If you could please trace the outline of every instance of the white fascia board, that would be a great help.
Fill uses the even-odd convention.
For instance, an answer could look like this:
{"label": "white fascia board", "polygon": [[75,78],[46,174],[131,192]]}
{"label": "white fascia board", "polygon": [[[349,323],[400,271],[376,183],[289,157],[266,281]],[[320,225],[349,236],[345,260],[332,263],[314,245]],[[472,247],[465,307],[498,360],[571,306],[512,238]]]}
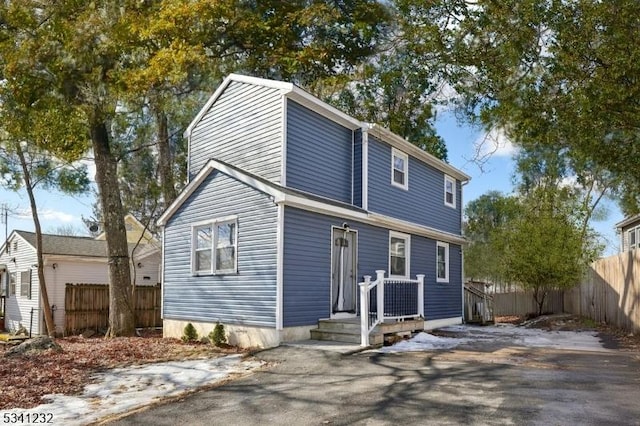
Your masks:
{"label": "white fascia board", "polygon": [[369,213],[370,223],[374,225],[383,226],[390,229],[411,234],[425,237],[439,241],[460,245],[466,245],[466,239],[462,236],[441,231],[432,228],[401,220],[384,215],[373,213]]}
{"label": "white fascia board", "polygon": [[470,176],[430,154],[422,150],[404,139],[400,136],[383,127],[376,124],[368,124],[366,126],[369,132],[383,141],[388,143],[392,146],[408,154],[457,179],[464,182],[470,180]]}
{"label": "white fascia board", "polygon": [[374,213],[368,213],[356,211],[346,208],[329,204],[319,201],[309,199],[295,195],[285,194],[284,198],[277,202],[285,205],[303,210],[334,216],[343,219],[349,219],[372,225],[386,228],[391,230],[425,237],[444,242],[460,245],[465,245],[466,241],[462,236],[456,235],[413,223],[400,220],[387,216]]}
{"label": "white fascia board", "polygon": [[368,138],[369,134],[368,131],[363,128],[362,133],[362,142],[361,140],[362,150],[361,159],[362,163],[361,167],[362,171],[362,176],[361,203],[364,210],[368,210]]}
{"label": "white fascia board", "polygon": [[619,229],[620,228],[624,227],[633,223],[639,220],[640,220],[640,214],[623,219],[622,221],[621,221],[615,224],[615,227]]}
{"label": "white fascia board", "polygon": [[[13,230],[6,239],[5,241],[2,245],[0,251],[0,253],[5,254],[6,254],[6,245],[12,242],[15,238],[19,238],[19,239],[30,247],[35,251],[36,247],[32,245],[31,244],[31,243],[22,237],[18,232],[18,230]],[[14,257],[13,253],[10,257]],[[26,232],[28,231],[23,231]]]}
{"label": "white fascia board", "polygon": [[284,289],[283,291],[284,283],[284,207],[282,204],[277,205],[276,247],[277,245],[276,260],[276,330],[283,330],[283,318],[284,310],[283,305]]}
{"label": "white fascia board", "polygon": [[329,204],[319,201],[313,200],[295,195],[285,194],[284,198],[278,202],[290,207],[298,208],[304,210],[338,217],[342,219],[348,219],[366,222],[368,221],[368,217],[367,213],[355,211],[350,209]]}
{"label": "white fascia board", "polygon": [[302,89],[292,84],[292,88],[290,92],[286,93],[287,97],[317,113],[353,131],[362,127],[363,127],[363,123],[328,104],[316,97],[308,93]]}
{"label": "white fascia board", "polygon": [[182,191],[176,199],[159,218],[157,222],[158,226],[162,226],[166,225],[167,221],[188,198],[200,185],[213,170],[218,170],[252,187],[273,197],[274,201],[277,202],[285,196],[283,192],[245,174],[229,167],[215,160],[209,160],[196,176]]}

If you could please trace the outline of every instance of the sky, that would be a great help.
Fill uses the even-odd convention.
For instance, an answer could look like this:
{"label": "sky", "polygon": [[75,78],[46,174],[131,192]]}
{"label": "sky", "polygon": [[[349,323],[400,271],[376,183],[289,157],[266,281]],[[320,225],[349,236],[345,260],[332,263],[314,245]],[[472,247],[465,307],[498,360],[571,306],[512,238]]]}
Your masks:
{"label": "sky", "polygon": [[[209,386],[234,376],[248,374],[264,365],[260,360],[243,359],[241,355],[229,355],[220,358],[176,361],[112,369],[96,375],[94,382],[86,386],[81,394],[70,396],[57,394],[44,397],[48,402],[28,410],[30,414],[41,413],[52,417],[54,424],[79,425],[98,422],[108,416],[116,416],[155,403],[160,399],[183,395],[200,387]],[[484,343],[492,347],[497,344],[522,347],[537,347],[578,351],[594,351],[609,352],[602,345],[596,332],[548,331],[543,329],[519,327],[508,324],[499,324],[495,326],[480,327],[471,325],[463,325],[441,328],[449,337],[438,336],[422,332],[408,340],[404,340],[391,346],[386,346],[372,351],[387,353],[445,350],[471,345],[480,352]],[[8,410],[0,410],[0,416],[25,413],[25,409],[15,408]]]}
{"label": "sky", "polygon": [[[513,183],[514,163],[511,156],[516,152],[513,146],[502,138],[489,137],[484,145],[485,149],[492,144],[497,143],[497,147],[482,168],[472,161],[479,142],[485,140],[487,134],[482,131],[457,122],[453,114],[446,111],[439,111],[436,123],[436,129],[447,145],[449,163],[471,176],[471,180],[463,189],[463,200],[465,204],[492,190],[496,190],[506,194],[512,193]],[[54,233],[61,227],[73,227],[80,235],[88,233],[81,220],[82,215],[86,218],[91,217],[92,207],[94,200],[94,195],[70,196],[57,192],[38,191],[36,196],[43,232]],[[34,227],[29,208],[29,201],[25,191],[17,193],[0,188],[0,205],[5,202],[11,210],[8,220],[8,233],[14,229],[33,231]],[[608,216],[607,220],[592,225],[604,237],[606,245],[605,255],[611,255],[619,252],[619,238],[615,232],[615,224],[624,218],[614,202],[607,202]],[[0,239],[4,236],[4,225],[0,230]]]}

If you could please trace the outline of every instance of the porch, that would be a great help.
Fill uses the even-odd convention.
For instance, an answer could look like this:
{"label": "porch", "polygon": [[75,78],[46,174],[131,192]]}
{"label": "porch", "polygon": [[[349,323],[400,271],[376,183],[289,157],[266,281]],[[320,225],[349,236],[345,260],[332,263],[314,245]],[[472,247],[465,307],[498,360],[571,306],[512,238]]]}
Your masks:
{"label": "porch", "polygon": [[424,329],[424,275],[417,275],[415,279],[385,278],[385,270],[376,270],[376,279],[372,281],[371,276],[364,276],[364,281],[358,284],[358,292],[356,316],[351,318],[336,318],[319,320],[317,329],[311,330],[311,338],[315,340],[322,340],[352,343],[360,343],[361,346],[380,345],[384,343],[385,336],[398,335],[403,335]]}
{"label": "porch", "polygon": [[[311,340],[318,340],[360,344],[362,343],[361,330],[361,318],[357,317],[355,318],[333,319],[324,319],[318,321],[318,328],[311,331]],[[368,345],[382,345],[386,336],[400,335],[423,330],[424,324],[424,320],[420,319],[409,319],[404,321],[398,321],[392,320],[376,325],[369,335]]]}

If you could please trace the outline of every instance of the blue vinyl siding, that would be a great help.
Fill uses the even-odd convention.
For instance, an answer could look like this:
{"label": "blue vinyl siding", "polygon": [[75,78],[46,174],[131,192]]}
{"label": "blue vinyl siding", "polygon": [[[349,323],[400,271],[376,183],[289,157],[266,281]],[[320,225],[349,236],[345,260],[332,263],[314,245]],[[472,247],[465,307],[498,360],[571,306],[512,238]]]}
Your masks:
{"label": "blue vinyl siding", "polygon": [[210,158],[214,158],[227,162],[244,170],[275,182],[280,182],[282,150],[282,94],[276,89],[233,81],[211,107],[200,122],[195,127],[191,135],[189,151],[189,175],[192,179]]}
{"label": "blue vinyl siding", "polygon": [[369,135],[368,152],[369,164],[368,207],[370,211],[412,222],[447,232],[457,234],[461,233],[461,183],[457,181],[456,209],[444,205],[444,173],[410,156],[408,167],[408,191],[391,185],[391,146]]}
{"label": "blue vinyl siding", "polygon": [[[172,217],[165,228],[164,301],[164,318],[263,326],[275,326],[276,294],[277,208],[268,196],[218,171],[213,171]],[[237,215],[238,237],[237,247],[238,274],[192,277],[191,268],[191,224],[230,215]]]}
{"label": "blue vinyl siding", "polygon": [[[284,219],[284,240],[285,246],[283,280],[283,323],[285,327],[295,326],[312,325],[322,318],[330,317],[331,247],[331,226],[339,227],[346,221],[340,218],[286,207]],[[412,279],[418,274],[425,274],[425,314],[428,319],[437,319],[457,317],[461,315],[462,289],[460,275],[460,246],[450,245],[450,282],[445,284],[436,283],[435,269],[436,265],[435,253],[436,241],[411,234],[411,253],[410,266]],[[375,280],[375,270],[388,270],[389,229],[373,226],[348,220],[351,229],[358,232],[357,278],[360,283],[365,275],[371,275]]]}
{"label": "blue vinyl siding", "polygon": [[416,274],[425,273],[425,320],[433,320],[457,317],[462,316],[462,290],[461,267],[462,256],[460,246],[449,243],[449,283],[438,283],[436,279],[436,241],[426,238],[412,236],[411,255],[412,259],[411,268],[412,279]]}
{"label": "blue vinyl siding", "polygon": [[353,168],[353,197],[352,204],[359,207],[362,207],[362,134],[361,130],[354,131]]}
{"label": "blue vinyl siding", "polygon": [[287,186],[305,191],[329,198],[347,203],[352,203],[352,148],[353,140],[352,131],[304,107],[293,101],[287,100],[287,133],[286,180]]}

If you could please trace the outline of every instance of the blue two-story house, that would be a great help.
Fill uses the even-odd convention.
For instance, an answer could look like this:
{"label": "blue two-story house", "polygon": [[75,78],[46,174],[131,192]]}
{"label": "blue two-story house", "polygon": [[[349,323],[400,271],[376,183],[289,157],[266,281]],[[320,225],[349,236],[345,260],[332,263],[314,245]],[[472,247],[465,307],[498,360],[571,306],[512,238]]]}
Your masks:
{"label": "blue two-story house", "polygon": [[159,220],[163,241],[162,306],[165,336],[180,337],[186,324],[191,322],[203,336],[209,333],[218,321],[224,325],[231,343],[246,346],[271,347],[286,341],[308,339],[320,319],[353,318],[362,324],[363,342],[369,330],[364,326],[407,317],[418,318],[423,329],[462,323],[463,287],[461,219],[462,186],[470,177],[378,125],[360,122],[311,95],[293,84],[233,74],[227,77],[188,127],[188,184]]}

